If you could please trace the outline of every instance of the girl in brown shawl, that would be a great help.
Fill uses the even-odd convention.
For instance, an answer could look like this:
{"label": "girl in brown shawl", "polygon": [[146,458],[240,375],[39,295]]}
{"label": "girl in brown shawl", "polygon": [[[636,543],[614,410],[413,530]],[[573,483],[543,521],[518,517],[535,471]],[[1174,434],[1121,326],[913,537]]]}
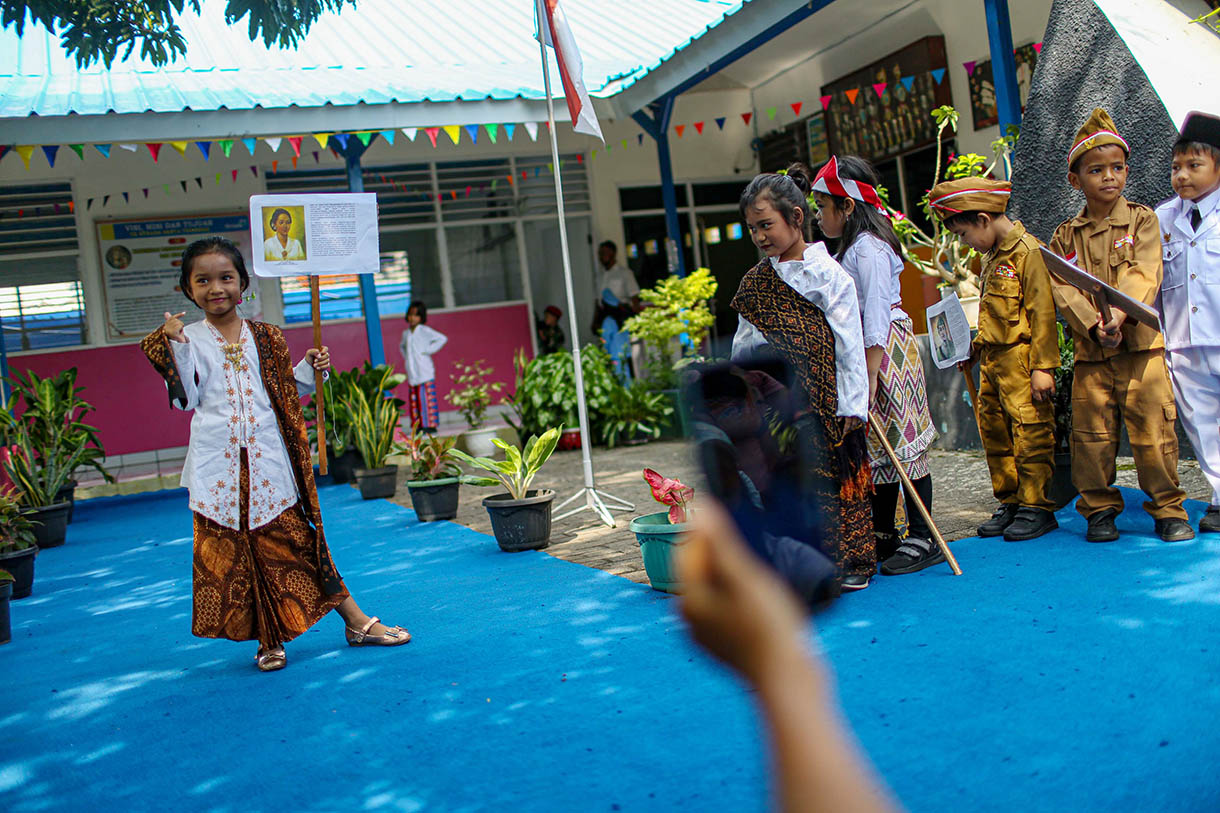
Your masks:
{"label": "girl in brown shawl", "polygon": [[740,208],[755,243],[767,257],[745,275],[731,306],[741,315],[732,350],[735,359],[765,344],[779,352],[795,372],[805,407],[797,424],[811,477],[810,488],[823,509],[825,541],[840,570],[843,590],[865,589],[877,567],[870,503],[871,486],[864,427],[868,414],[868,383],[859,308],[852,279],[829,255],[822,243],[808,244],[810,174],[802,164],[793,164],[785,174],[759,174],[742,193]]}
{"label": "girl in brown shawl", "polygon": [[274,671],[287,665],[283,644],[300,635],[333,609],[343,617],[350,646],[407,644],[411,634],[399,627],[388,627],[362,612],[343,584],[325,542],[300,396],[314,388],[314,373],[330,369],[327,348],[311,349],[294,369],[282,332],[275,325],[243,320],[236,309],[251,281],[240,252],[231,241],[215,237],[196,241],[183,254],[180,286],[187,298],[204,311],[204,320],[184,326],[180,314],[165,313],[165,323],[141,342],[142,349],[167,384],[172,407],[193,411],[190,441],[182,475],[194,514],[193,634],[200,637],[260,641],[256,661],[259,670]]}

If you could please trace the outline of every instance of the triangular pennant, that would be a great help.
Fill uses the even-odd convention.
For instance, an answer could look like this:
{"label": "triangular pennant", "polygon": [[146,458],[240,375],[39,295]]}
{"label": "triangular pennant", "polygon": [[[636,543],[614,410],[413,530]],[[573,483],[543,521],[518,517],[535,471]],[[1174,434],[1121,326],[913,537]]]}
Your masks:
{"label": "triangular pennant", "polygon": [[15,149],[22,159],[27,170],[30,168],[30,160],[36,145],[16,145]]}
{"label": "triangular pennant", "polygon": [[393,145],[396,135],[396,131],[391,129],[392,130],[384,130],[379,133],[382,138],[384,138],[389,145]]}
{"label": "triangular pennant", "polygon": [[42,149],[47,159],[50,166],[54,167],[55,158],[59,148],[58,145],[43,145]]}
{"label": "triangular pennant", "polygon": [[4,155],[12,148],[12,145],[8,145],[0,144],[0,160],[2,160]]}
{"label": "triangular pennant", "polygon": [[149,188],[142,188],[143,196],[146,200],[148,198],[149,194]]}
{"label": "triangular pennant", "polygon": [[[337,133],[333,135],[334,141],[338,142],[340,149],[346,150],[348,142],[350,138],[350,134],[342,133]],[[333,152],[334,148],[332,143],[331,148]]]}
{"label": "triangular pennant", "polygon": [[269,137],[264,139],[264,141],[273,152],[277,152],[282,143],[282,137]]}
{"label": "triangular pennant", "polygon": [[221,172],[217,172],[215,176],[215,181],[216,185],[219,185],[221,181],[222,174]]}
{"label": "triangular pennant", "polygon": [[258,175],[258,169],[256,165],[250,165],[250,167],[249,168],[253,176],[257,177]]}
{"label": "triangular pennant", "polygon": [[494,144],[496,143],[498,134],[498,124],[485,124],[484,127],[488,135],[490,141]]}
{"label": "triangular pennant", "polygon": [[[87,198],[87,205],[86,210],[89,211],[91,207],[94,200],[93,198]],[[19,210],[18,217],[22,217],[22,210]]]}
{"label": "triangular pennant", "polygon": [[915,78],[912,74],[912,76],[908,76],[902,77],[900,81],[908,92],[912,91]]}
{"label": "triangular pennant", "polygon": [[238,174],[238,169],[233,169],[231,170],[232,182],[236,183],[237,178]]}
{"label": "triangular pennant", "polygon": [[490,187],[492,191],[496,190],[496,189],[498,185],[498,180],[497,178],[493,178],[491,182]]}
{"label": "triangular pennant", "polygon": [[230,139],[223,139],[218,141],[218,143],[223,153],[226,158],[230,157],[234,142]]}
{"label": "triangular pennant", "polygon": [[188,141],[171,141],[170,143],[172,148],[176,150],[180,155],[184,156],[189,143]]}
{"label": "triangular pennant", "polygon": [[458,196],[456,190],[450,190],[451,199],[456,200],[457,200]]}
{"label": "triangular pennant", "polygon": [[594,149],[591,153],[591,160],[596,159],[598,152],[598,150]]}
{"label": "triangular pennant", "polygon": [[278,160],[273,160],[272,163],[272,172],[277,174],[278,170]]}
{"label": "triangular pennant", "polygon": [[754,113],[746,113],[740,114],[745,124],[748,126]]}
{"label": "triangular pennant", "polygon": [[777,107],[772,107],[765,109],[769,120],[774,121],[775,117],[777,113],[778,109]]}
{"label": "triangular pennant", "polygon": [[554,164],[551,162],[547,162],[547,168],[549,173],[554,174]]}
{"label": "triangular pennant", "polygon": [[432,127],[424,129],[429,138],[433,147],[437,147],[437,138],[440,131],[440,127]]}
{"label": "triangular pennant", "polygon": [[946,69],[943,68],[939,69],[935,69],[930,72],[936,83],[939,85],[942,81],[946,71]]}
{"label": "triangular pennant", "polygon": [[683,135],[686,125],[676,125],[674,128],[678,137],[681,138]]}
{"label": "triangular pennant", "polygon": [[294,152],[294,156],[299,156],[303,139],[303,136],[292,136],[287,139]]}
{"label": "triangular pennant", "polygon": [[827,110],[830,103],[833,97],[832,95],[823,95],[819,98],[821,103],[823,111]]}
{"label": "triangular pennant", "polygon": [[74,213],[74,201],[70,200],[68,203],[68,209],[70,213]]}
{"label": "triangular pennant", "polygon": [[314,137],[320,148],[324,149],[327,147],[329,140],[333,133],[319,133],[314,135]]}
{"label": "triangular pennant", "polygon": [[693,125],[696,130],[698,134],[702,134],[705,122],[701,121],[693,123]]}
{"label": "triangular pennant", "polygon": [[297,168],[299,156],[294,154],[291,158],[294,171]]}
{"label": "triangular pennant", "polygon": [[201,189],[203,188],[202,179],[202,177],[198,176],[194,179],[196,183],[198,188]]}
{"label": "triangular pennant", "polygon": [[621,139],[621,145],[623,149],[626,149],[628,145],[627,139]]}
{"label": "triangular pennant", "polygon": [[122,149],[126,150],[133,153],[138,151],[138,144],[128,143],[120,143],[118,146]]}
{"label": "triangular pennant", "polygon": [[528,180],[528,171],[523,170],[521,174],[523,180]]}
{"label": "triangular pennant", "polygon": [[967,61],[962,63],[966,71],[968,76],[972,76],[974,72],[977,62],[972,60],[973,61]]}
{"label": "triangular pennant", "polygon": [[111,149],[111,144],[95,144],[95,149],[99,152],[105,157],[109,158]]}
{"label": "triangular pennant", "polygon": [[448,135],[452,142],[456,145],[460,144],[460,138],[461,128],[457,125],[449,125],[442,128],[444,132]]}
{"label": "triangular pennant", "polygon": [[153,158],[155,164],[159,158],[159,152],[163,144],[156,142],[152,143],[147,143],[146,146]]}
{"label": "triangular pennant", "polygon": [[537,137],[538,125],[536,122],[525,122],[524,125],[531,139],[536,141]]}
{"label": "triangular pennant", "polygon": [[1041,42],[1036,42],[1032,46],[1036,53],[1040,55],[1042,49],[1043,43]]}
{"label": "triangular pennant", "polygon": [[879,83],[874,83],[872,86],[879,98],[883,96],[888,83],[882,82]]}
{"label": "triangular pennant", "polygon": [[726,117],[718,117],[714,119],[717,125],[719,130],[723,130],[724,125],[726,121]]}
{"label": "triangular pennant", "polygon": [[850,103],[854,105],[859,93],[859,89],[851,89],[844,92]]}
{"label": "triangular pennant", "polygon": [[411,127],[409,128],[402,128],[402,131],[409,141],[413,142],[417,134],[418,128]]}
{"label": "triangular pennant", "polygon": [[798,102],[796,103],[791,103],[790,106],[792,109],[795,116],[800,116],[800,112],[804,103]]}
{"label": "triangular pennant", "polygon": [[206,161],[209,159],[210,155],[211,142],[207,141],[196,141],[195,143]]}
{"label": "triangular pennant", "polygon": [[110,196],[111,195],[105,195],[103,199],[103,202],[102,207],[104,208],[108,203]]}
{"label": "triangular pennant", "polygon": [[185,180],[181,180],[180,183],[183,192],[186,193],[188,188],[187,185],[187,181]]}
{"label": "triangular pennant", "polygon": [[316,163],[320,163],[320,159],[319,152],[317,151],[312,151],[312,157],[314,158],[315,162]]}
{"label": "triangular pennant", "polygon": [[163,189],[166,195],[170,195],[170,188],[168,183],[164,183],[163,185]]}
{"label": "triangular pennant", "polygon": [[577,162],[583,164],[583,155],[582,153],[578,153],[576,157]]}
{"label": "triangular pennant", "polygon": [[[79,156],[77,157],[83,160],[84,144],[73,144],[68,146]],[[1,158],[4,152],[0,149],[0,156]]]}
{"label": "triangular pennant", "polygon": [[539,166],[534,168],[534,176],[536,177],[540,176],[541,167]]}
{"label": "triangular pennant", "polygon": [[465,188],[465,197],[470,197],[471,195],[472,190],[472,186],[468,184]]}
{"label": "triangular pennant", "polygon": [[467,133],[470,137],[473,143],[477,143],[478,132],[479,130],[478,125],[465,125],[464,128]]}
{"label": "triangular pennant", "polygon": [[129,193],[125,191],[122,193],[125,203],[129,203]]}
{"label": "triangular pennant", "polygon": [[503,125],[505,133],[507,137],[510,141],[512,140],[516,125],[512,123],[506,123]]}
{"label": "triangular pennant", "polygon": [[642,146],[644,138],[644,133],[639,133],[641,134],[637,134],[637,144],[638,146]]}
{"label": "triangular pennant", "polygon": [[374,134],[372,131],[361,131],[356,133],[358,140],[366,147],[370,144]]}

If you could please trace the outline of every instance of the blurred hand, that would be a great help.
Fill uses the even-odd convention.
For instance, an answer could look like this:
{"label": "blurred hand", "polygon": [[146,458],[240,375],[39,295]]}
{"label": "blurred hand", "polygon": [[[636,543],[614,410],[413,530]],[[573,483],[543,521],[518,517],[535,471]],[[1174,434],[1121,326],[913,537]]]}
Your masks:
{"label": "blurred hand", "polygon": [[185,336],[184,329],[185,326],[181,319],[185,312],[181,312],[174,314],[165,311],[163,329],[166,334],[171,340],[181,343],[189,343],[189,338]]}
{"label": "blurred hand", "polygon": [[325,372],[331,369],[328,347],[324,346],[321,348],[311,348],[307,350],[305,358],[317,372]]}

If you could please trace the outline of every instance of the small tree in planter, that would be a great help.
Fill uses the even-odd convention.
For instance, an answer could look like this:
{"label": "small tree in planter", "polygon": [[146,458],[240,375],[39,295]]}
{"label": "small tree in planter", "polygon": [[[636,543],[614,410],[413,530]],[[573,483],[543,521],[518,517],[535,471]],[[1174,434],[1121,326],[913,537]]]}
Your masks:
{"label": "small tree in planter", "polygon": [[[363,499],[388,498],[396,493],[397,465],[387,465],[387,459],[393,450],[395,433],[401,413],[398,400],[382,395],[386,388],[379,386],[376,395],[370,398],[360,387],[353,387],[344,402],[352,417],[353,423],[353,439],[365,468],[358,468],[353,471]],[[380,380],[383,384],[388,381],[392,371],[387,366]]]}
{"label": "small tree in planter", "polygon": [[34,576],[34,561],[38,551],[33,524],[22,512],[11,490],[7,488],[0,492],[0,566],[13,577],[12,598],[19,599],[31,595]]}
{"label": "small tree in planter", "polygon": [[399,433],[396,439],[396,451],[408,458],[410,469],[407,485],[413,508],[421,521],[447,520],[456,517],[459,500],[460,470],[455,461],[454,449],[456,438],[423,433],[416,422],[410,434]]}
{"label": "small tree in planter", "polygon": [[492,473],[495,477],[468,477],[465,481],[471,485],[486,486],[504,485],[508,492],[485,498],[482,503],[489,513],[495,538],[501,549],[507,552],[542,549],[549,544],[552,505],[555,493],[552,489],[533,490],[529,488],[536,474],[554,451],[560,435],[559,427],[554,427],[539,436],[531,436],[522,450],[497,438],[492,442],[505,452],[505,461],[495,461],[488,458],[475,458],[456,449],[451,453],[463,462]]}
{"label": "small tree in planter", "polygon": [[464,434],[466,445],[471,454],[477,457],[490,457],[495,449],[491,442],[496,430],[483,428],[487,409],[493,402],[493,397],[503,389],[503,382],[490,382],[486,379],[493,371],[482,358],[470,365],[460,360],[455,365],[457,372],[450,377],[457,387],[449,393],[448,400],[460,411],[468,426],[468,431]]}
{"label": "small tree in planter", "polygon": [[644,343],[646,373],[644,379],[653,390],[674,390],[677,386],[676,364],[682,357],[698,353],[715,321],[708,302],[716,293],[718,283],[707,268],[701,268],[685,277],[671,276],[660,281],[655,288],[642,290],[638,296],[651,306],[625,321],[623,329]]}
{"label": "small tree in planter", "polygon": [[662,504],[668,506],[668,510],[637,517],[630,524],[630,530],[636,534],[647,574],[654,589],[672,593],[681,592],[676,571],[672,563],[675,548],[684,542],[683,534],[691,528],[687,523],[689,506],[693,499],[694,489],[678,480],[664,477],[653,470],[645,468],[643,475],[650,488],[653,498]]}

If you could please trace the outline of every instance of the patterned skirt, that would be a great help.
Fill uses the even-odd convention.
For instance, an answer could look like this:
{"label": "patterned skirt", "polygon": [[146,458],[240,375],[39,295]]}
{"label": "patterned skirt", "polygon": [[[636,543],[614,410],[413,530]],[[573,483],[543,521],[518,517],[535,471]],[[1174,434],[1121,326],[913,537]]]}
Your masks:
{"label": "patterned skirt", "polygon": [[[239,479],[240,530],[225,527],[198,513],[194,513],[193,604],[192,634],[199,637],[258,641],[265,647],[275,647],[302,634],[349,596],[346,590],[327,596],[322,587],[315,530],[307,520],[299,502],[266,525],[249,530],[247,513],[249,486],[248,466],[243,448]],[[321,554],[330,557],[324,546]]]}
{"label": "patterned skirt", "polygon": [[[923,368],[910,318],[892,322],[880,368],[877,394],[870,411],[884,428],[886,437],[913,481],[929,474],[927,450],[936,437],[936,431],[930,415]],[[896,483],[901,478],[875,435],[870,431],[868,446],[874,484]]]}
{"label": "patterned skirt", "polygon": [[421,428],[435,428],[439,426],[439,408],[435,381],[428,381],[418,385],[410,386],[408,404],[410,421],[413,427],[417,422]]}

